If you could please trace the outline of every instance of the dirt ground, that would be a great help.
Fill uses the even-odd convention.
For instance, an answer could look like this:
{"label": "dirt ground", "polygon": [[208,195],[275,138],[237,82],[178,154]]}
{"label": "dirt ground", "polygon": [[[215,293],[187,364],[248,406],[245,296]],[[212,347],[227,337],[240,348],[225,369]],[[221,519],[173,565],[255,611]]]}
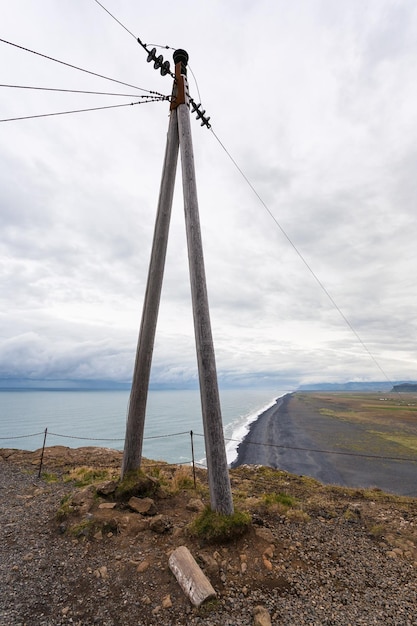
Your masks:
{"label": "dirt ground", "polygon": [[[125,624],[252,624],[255,607],[262,604],[274,623],[292,623],[294,607],[315,615],[317,602],[335,612],[335,598],[340,593],[340,615],[344,616],[343,593],[352,593],[353,576],[360,582],[360,572],[371,576],[371,563],[375,561],[375,578],[385,567],[392,577],[393,566],[404,569],[409,580],[414,580],[417,562],[417,500],[386,495],[378,489],[352,489],[323,485],[312,479],[265,467],[240,466],[230,472],[235,507],[249,513],[251,522],[247,532],[226,542],[208,542],[204,536],[196,537],[190,533],[189,524],[209,502],[206,471],[197,469],[195,486],[192,468],[144,461],[144,469],[157,486],[151,498],[155,509],[143,514],[133,511],[126,502],[116,502],[114,494],[105,495],[96,487],[118,477],[122,453],[98,448],[73,449],[57,446],[45,449],[41,479],[37,477],[41,451],[0,450],[0,464],[12,478],[9,489],[2,489],[5,572],[5,596],[19,608],[17,618],[5,600],[3,624],[68,624]],[[186,545],[216,590],[217,600],[199,608],[193,607],[179,586],[168,566],[169,555],[180,545]],[[35,603],[34,596],[40,598],[44,576],[54,576],[48,587],[49,592],[57,585],[53,603]],[[16,584],[31,585],[31,593],[16,604]],[[341,563],[338,587],[329,592],[336,561]],[[385,623],[396,623],[394,608],[392,621],[388,609],[383,613]],[[7,530],[20,526],[19,541]],[[302,598],[301,589],[310,589],[308,601]],[[49,548],[38,543],[44,535]],[[11,506],[17,511],[10,521]],[[23,533],[24,545],[17,546]],[[38,521],[44,517],[41,533]],[[117,615],[111,607],[118,605]]]}

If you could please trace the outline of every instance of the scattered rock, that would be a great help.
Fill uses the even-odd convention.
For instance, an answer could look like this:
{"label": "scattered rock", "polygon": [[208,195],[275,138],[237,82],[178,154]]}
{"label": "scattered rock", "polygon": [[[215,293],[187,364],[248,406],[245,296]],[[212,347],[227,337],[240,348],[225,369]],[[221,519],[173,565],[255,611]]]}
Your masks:
{"label": "scattered rock", "polygon": [[264,567],[269,571],[272,571],[273,567],[271,561],[269,561],[264,555],[263,560]]}
{"label": "scattered rock", "polygon": [[119,482],[113,480],[111,481],[107,481],[100,484],[96,486],[96,490],[97,494],[105,496],[107,496],[115,493],[116,490]]}
{"label": "scattered rock", "polygon": [[105,533],[111,532],[117,534],[119,531],[119,518],[113,510],[104,508],[105,509],[98,509],[92,514],[91,518],[93,522],[95,527]]}
{"label": "scattered rock", "polygon": [[72,506],[74,506],[77,514],[84,515],[90,511],[93,507],[94,503],[95,490],[94,486],[90,485],[76,492],[72,495],[71,502]]}
{"label": "scattered rock", "polygon": [[217,562],[214,557],[207,553],[202,551],[198,555],[198,559],[201,564],[208,575],[212,575],[218,573],[218,566]]}
{"label": "scattered rock", "polygon": [[171,521],[165,516],[161,515],[157,515],[150,520],[149,524],[149,528],[154,532],[158,534],[163,534],[168,532],[172,529],[173,525]]}
{"label": "scattered rock", "polygon": [[271,619],[270,615],[268,611],[265,607],[259,605],[254,608],[253,613],[254,619],[253,626],[271,626]]}
{"label": "scattered rock", "polygon": [[172,607],[172,602],[171,597],[169,594],[163,598],[162,603],[162,607],[163,609],[167,609]]}
{"label": "scattered rock", "polygon": [[271,544],[275,544],[275,539],[273,534],[271,530],[265,527],[260,527],[255,529],[255,532],[258,537],[264,539],[267,543]]}
{"label": "scattered rock", "polygon": [[186,507],[187,510],[198,513],[203,511],[205,508],[205,506],[201,499],[192,498],[187,504]]}
{"label": "scattered rock", "polygon": [[143,573],[149,569],[150,565],[149,561],[145,560],[146,561],[142,561],[137,567],[137,572],[139,573]]}
{"label": "scattered rock", "polygon": [[133,537],[146,530],[149,528],[149,519],[145,519],[140,516],[136,514],[129,514],[119,518],[119,522],[118,527],[121,534]]}
{"label": "scattered rock", "polygon": [[101,566],[101,567],[95,570],[94,573],[95,577],[98,578],[104,579],[108,579],[108,571],[106,566]]}
{"label": "scattered rock", "polygon": [[[115,620],[127,626],[152,623],[161,626],[196,624],[241,624],[256,626],[275,624],[350,624],[368,623],[371,614],[375,622],[390,626],[414,622],[417,584],[417,512],[414,500],[396,502],[391,496],[372,503],[351,493],[330,489],[328,503],[323,505],[324,490],[317,493],[320,507],[333,512],[331,518],[314,507],[314,492],[303,499],[303,505],[312,515],[308,521],[286,518],[261,508],[256,523],[242,540],[214,547],[187,534],[187,525],[192,514],[187,506],[191,492],[169,493],[169,501],[160,501],[158,492],[152,497],[161,515],[154,526],[165,532],[174,522],[173,532],[157,535],[149,530],[157,515],[145,517],[127,508],[127,500],[117,504],[94,498],[90,510],[80,515],[80,508],[91,502],[89,489],[79,490],[75,496],[75,511],[71,509],[71,494],[75,485],[60,479],[41,490],[36,487],[41,484],[27,460],[23,471],[0,458],[0,530],[2,534],[0,567],[2,624],[36,623],[80,626],[85,623],[110,624]],[[218,594],[218,599],[197,611],[180,591],[165,562],[179,544],[176,531],[182,531],[181,545],[189,541],[189,549],[198,554],[198,563]],[[284,472],[263,469],[256,493],[285,489]],[[89,537],[68,532],[73,524],[81,526],[89,523]],[[172,470],[167,467],[159,474],[168,481]],[[360,516],[349,506],[360,500]],[[358,521],[352,524],[345,517],[346,510]],[[369,531],[382,526],[383,534]],[[237,490],[241,481],[232,475]],[[251,476],[257,469],[248,468],[247,475]],[[68,535],[60,535],[66,528]]]}
{"label": "scattered rock", "polygon": [[140,514],[145,515],[152,516],[157,513],[154,501],[150,497],[140,498],[133,496],[128,500],[128,506],[134,511]]}

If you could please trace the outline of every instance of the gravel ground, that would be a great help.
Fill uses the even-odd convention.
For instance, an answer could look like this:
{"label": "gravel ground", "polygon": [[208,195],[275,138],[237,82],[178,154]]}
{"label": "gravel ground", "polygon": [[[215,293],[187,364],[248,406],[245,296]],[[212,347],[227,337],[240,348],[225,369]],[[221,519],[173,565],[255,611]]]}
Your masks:
{"label": "gravel ground", "polygon": [[[281,518],[261,524],[254,532],[254,538],[267,537],[264,546],[271,545],[268,558],[260,551],[258,568],[263,571],[249,576],[254,560],[254,550],[261,550],[257,543],[250,546],[247,540],[236,546],[218,549],[223,554],[219,578],[214,577],[214,585],[218,593],[218,601],[200,609],[194,609],[183,595],[167,566],[167,553],[175,540],[153,538],[153,555],[157,555],[158,577],[149,572],[139,576],[126,566],[133,553],[140,553],[138,539],[126,541],[111,539],[102,542],[84,541],[59,534],[54,519],[60,500],[69,487],[62,483],[47,484],[37,480],[34,472],[0,461],[0,522],[1,550],[0,573],[0,626],[61,626],[70,624],[85,625],[121,626],[203,624],[207,626],[298,625],[417,625],[417,571],[415,561],[391,550],[384,542],[370,537],[360,520],[312,518],[307,522],[288,522]],[[259,605],[267,611],[264,623],[254,616],[254,608]],[[239,567],[245,560],[242,555],[246,550],[249,556],[246,568]]]}

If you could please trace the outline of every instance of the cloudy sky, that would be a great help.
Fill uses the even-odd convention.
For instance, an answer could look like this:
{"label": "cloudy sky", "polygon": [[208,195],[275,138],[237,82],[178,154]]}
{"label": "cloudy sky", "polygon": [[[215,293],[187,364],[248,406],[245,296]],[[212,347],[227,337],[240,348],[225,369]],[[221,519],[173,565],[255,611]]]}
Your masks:
{"label": "cloudy sky", "polygon": [[[221,382],[232,384],[272,383],[282,387],[321,381],[417,379],[417,274],[417,5],[414,0],[210,0],[149,3],[130,0],[103,0],[103,4],[135,35],[147,43],[186,49],[190,57],[190,92],[211,117],[213,133],[192,119],[192,128],[209,298],[218,372]],[[139,327],[168,125],[169,105],[163,101],[134,106],[37,119],[2,122],[0,149],[0,322],[0,378],[8,380],[131,380]],[[1,84],[125,93],[123,97],[1,88],[0,119],[139,101],[144,89],[170,94],[173,80],[156,72],[134,37],[115,21],[93,0],[3,0],[1,39],[134,86],[126,88],[0,42]],[[153,382],[181,384],[197,378],[180,176],[178,175],[154,359]],[[269,209],[262,204],[218,141],[224,145]],[[160,52],[172,62],[172,49]]]}

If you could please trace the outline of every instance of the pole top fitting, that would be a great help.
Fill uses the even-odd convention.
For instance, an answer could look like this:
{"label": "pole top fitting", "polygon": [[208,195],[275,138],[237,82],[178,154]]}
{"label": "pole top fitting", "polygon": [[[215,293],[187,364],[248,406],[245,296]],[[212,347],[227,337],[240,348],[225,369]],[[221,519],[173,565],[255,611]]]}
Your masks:
{"label": "pole top fitting", "polygon": [[187,74],[187,70],[186,69],[189,58],[189,57],[188,53],[184,50],[182,49],[178,49],[174,51],[173,56],[174,62],[176,65],[181,62],[181,73],[185,75]]}

